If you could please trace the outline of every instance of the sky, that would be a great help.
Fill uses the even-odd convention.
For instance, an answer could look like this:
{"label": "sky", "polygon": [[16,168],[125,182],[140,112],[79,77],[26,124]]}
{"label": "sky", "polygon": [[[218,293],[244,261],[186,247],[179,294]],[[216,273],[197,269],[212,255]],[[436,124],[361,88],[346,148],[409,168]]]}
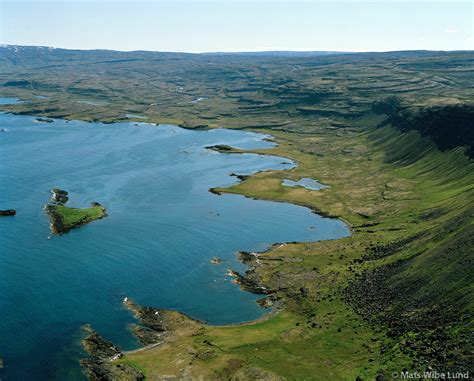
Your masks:
{"label": "sky", "polygon": [[78,49],[147,50],[157,51],[212,52],[288,50],[299,51],[383,51],[423,49],[430,50],[472,50],[474,46],[474,1],[433,1],[383,0],[369,2],[352,0],[342,1],[296,0],[135,0],[0,0],[0,44],[47,46]]}

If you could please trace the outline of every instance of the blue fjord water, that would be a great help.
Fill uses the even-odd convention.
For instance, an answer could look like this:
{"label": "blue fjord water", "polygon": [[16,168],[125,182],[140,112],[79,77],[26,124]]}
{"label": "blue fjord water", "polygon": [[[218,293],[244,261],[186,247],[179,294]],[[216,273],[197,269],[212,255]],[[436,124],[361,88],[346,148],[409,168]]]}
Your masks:
{"label": "blue fjord water", "polygon": [[[1,380],[83,379],[77,360],[83,355],[79,343],[81,324],[90,323],[101,334],[127,350],[139,346],[126,327],[135,320],[121,303],[125,295],[142,304],[179,310],[214,324],[236,323],[257,318],[267,312],[254,303],[258,296],[240,291],[225,274],[228,267],[242,271],[246,269],[235,257],[238,250],[257,251],[266,249],[271,242],[312,241],[347,236],[350,232],[341,221],[323,218],[302,207],[288,204],[254,200],[236,195],[214,195],[207,191],[210,187],[231,185],[237,180],[229,174],[235,172],[244,174],[264,170],[290,168],[293,164],[282,158],[256,155],[228,155],[206,150],[205,145],[224,144],[245,148],[269,147],[273,144],[263,140],[264,135],[221,129],[209,131],[191,131],[172,126],[158,126],[142,123],[122,123],[111,125],[57,120],[53,123],[36,122],[34,117],[1,114],[0,119],[0,177],[0,209],[17,209],[17,216],[0,218],[0,357],[5,361],[0,373]],[[54,186],[70,192],[70,206],[83,207],[96,200],[108,208],[109,217],[74,230],[62,236],[50,236],[49,225],[43,209]],[[217,267],[209,262],[215,255],[226,261]]]}

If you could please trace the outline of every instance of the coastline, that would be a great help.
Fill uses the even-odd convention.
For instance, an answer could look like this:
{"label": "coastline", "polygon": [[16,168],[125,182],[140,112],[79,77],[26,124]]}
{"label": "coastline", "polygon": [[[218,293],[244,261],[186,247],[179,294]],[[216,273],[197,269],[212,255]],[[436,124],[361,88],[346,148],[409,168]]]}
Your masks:
{"label": "coastline", "polygon": [[[345,223],[350,231],[351,235],[355,233],[353,224],[345,218],[339,215],[331,213],[315,206],[309,206],[307,203],[287,200],[276,200],[270,197],[265,197],[261,195],[257,196],[251,196],[239,191],[234,191],[234,187],[257,175],[264,173],[286,171],[284,170],[268,170],[264,171],[260,171],[252,174],[231,174],[239,180],[237,183],[226,187],[215,187],[209,188],[209,192],[220,196],[224,194],[236,194],[254,200],[270,201],[275,202],[287,203],[304,207],[309,209],[314,213],[322,217],[339,220]],[[227,149],[222,150],[213,146],[209,146],[205,149],[210,149],[223,154],[252,154],[264,156],[274,156],[283,158],[289,160],[295,164],[291,169],[296,169],[299,165],[298,159],[294,158],[289,155],[285,156],[280,154],[274,154],[262,151],[263,149],[241,149],[229,146],[231,149],[227,150]],[[265,131],[265,135],[269,135],[276,146],[264,149],[267,150],[275,149],[279,144],[279,140]],[[256,129],[252,132],[263,133],[260,129]],[[317,190],[310,190],[319,192],[324,190],[325,188]]]}
{"label": "coastline", "polygon": [[[172,343],[180,337],[178,333],[182,328],[179,323],[171,329],[162,325],[158,327],[152,322],[146,322],[142,311],[147,311],[147,315],[152,314],[156,316],[163,314],[177,314],[178,320],[191,321],[198,325],[200,330],[205,327],[226,328],[251,326],[265,322],[285,311],[285,300],[277,295],[279,289],[273,289],[262,279],[260,274],[261,266],[260,260],[264,261],[280,261],[285,262],[285,258],[265,258],[265,255],[270,253],[276,248],[280,248],[290,244],[303,244],[308,242],[271,243],[265,250],[257,252],[237,252],[239,261],[247,267],[243,274],[228,268],[228,275],[232,276],[242,292],[249,292],[257,295],[260,294],[264,296],[255,302],[262,308],[271,309],[259,318],[230,324],[212,325],[194,318],[179,311],[161,309],[154,307],[142,306],[137,304],[127,297],[123,300],[123,305],[133,314],[140,324],[132,324],[130,328],[135,337],[142,343],[141,347],[125,351],[121,351],[119,356],[115,356],[109,361],[122,364],[120,359],[124,356],[150,351],[167,343]],[[244,181],[259,173],[285,170],[267,170],[248,175],[239,175],[231,174],[237,179],[236,183],[226,188],[218,188],[219,192],[210,187],[209,191],[219,196],[225,193],[227,189]],[[237,154],[252,154],[281,157],[270,153],[255,152],[251,150],[239,150],[234,153],[235,148],[231,147],[232,150],[216,151],[220,153]],[[318,211],[303,204],[298,204],[323,217],[337,219],[345,223],[352,235],[352,226],[336,216],[324,215]],[[104,372],[107,373],[111,363],[105,362],[106,358],[99,358],[94,365],[99,369],[105,366]],[[118,368],[120,372],[124,371],[127,376],[130,372],[126,363],[124,368]],[[247,198],[256,200],[275,201],[261,198],[262,199],[241,195]],[[143,374],[139,373],[134,380],[142,380]],[[294,162],[297,167],[296,161],[289,157],[282,157]],[[283,201],[277,201],[283,203],[290,203]],[[212,149],[209,145],[206,149]],[[94,353],[88,353],[94,357]]]}
{"label": "coastline", "polygon": [[[270,312],[266,313],[261,317],[257,319],[248,321],[243,321],[238,323],[226,325],[216,325],[216,327],[222,327],[229,326],[227,327],[237,326],[245,326],[250,325],[269,320],[273,316],[279,314],[284,308],[282,304],[276,304]],[[71,229],[65,229],[55,226],[58,224],[54,223],[52,227],[57,227],[52,231],[61,234]],[[46,211],[49,217],[57,220],[53,215],[55,212],[47,209]],[[266,153],[261,155],[270,156],[275,156],[283,159],[286,158],[279,155],[273,155],[270,153]],[[256,173],[256,174],[274,171],[285,171],[285,168],[280,170],[276,170],[260,171]],[[251,150],[247,150],[247,152],[243,152],[241,153],[254,154],[262,154]],[[269,252],[274,246],[279,244],[274,244],[261,253]],[[86,221],[84,220],[73,227],[79,226],[90,221]],[[154,348],[157,345],[153,345],[152,347],[145,346],[143,350]],[[246,180],[252,177],[254,175],[244,175]],[[236,176],[232,176],[239,180],[243,180],[242,177]],[[251,268],[250,265],[246,273],[242,277],[242,279],[245,279],[245,275]],[[260,285],[265,288],[265,283],[261,281]],[[252,267],[256,272],[255,266]],[[236,181],[236,185],[240,182]],[[302,205],[306,208],[308,206]],[[138,347],[135,351],[139,349]]]}

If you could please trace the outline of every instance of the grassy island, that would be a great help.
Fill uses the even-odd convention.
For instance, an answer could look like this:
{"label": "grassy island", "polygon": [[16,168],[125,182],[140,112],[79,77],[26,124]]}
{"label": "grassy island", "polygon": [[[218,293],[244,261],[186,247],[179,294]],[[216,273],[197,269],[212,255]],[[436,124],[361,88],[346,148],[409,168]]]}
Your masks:
{"label": "grassy island", "polygon": [[88,208],[72,208],[62,205],[56,205],[54,206],[47,206],[46,210],[51,220],[51,229],[54,234],[63,234],[74,228],[102,218],[106,216],[106,209],[100,205],[92,206]]}
{"label": "grassy island", "polygon": [[53,234],[64,234],[72,229],[99,219],[106,217],[107,215],[106,209],[100,204],[96,202],[91,203],[90,207],[86,208],[73,208],[64,205],[68,201],[67,192],[56,188],[52,190],[51,203],[45,206],[45,210],[49,217],[51,223],[50,227]]}

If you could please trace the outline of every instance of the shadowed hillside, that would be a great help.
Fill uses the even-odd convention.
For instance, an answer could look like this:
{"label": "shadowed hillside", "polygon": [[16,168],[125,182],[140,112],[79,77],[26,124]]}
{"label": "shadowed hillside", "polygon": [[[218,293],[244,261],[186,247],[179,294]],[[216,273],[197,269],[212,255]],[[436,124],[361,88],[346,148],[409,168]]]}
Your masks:
{"label": "shadowed hillside", "polygon": [[411,130],[417,131],[423,136],[429,137],[436,145],[440,150],[444,151],[459,147],[467,147],[466,153],[471,159],[474,154],[474,104],[460,104],[419,108],[403,108],[397,97],[392,97],[382,101],[375,102],[372,107],[373,111],[379,114],[385,114],[389,117],[381,124],[384,125],[390,124],[405,133]]}

